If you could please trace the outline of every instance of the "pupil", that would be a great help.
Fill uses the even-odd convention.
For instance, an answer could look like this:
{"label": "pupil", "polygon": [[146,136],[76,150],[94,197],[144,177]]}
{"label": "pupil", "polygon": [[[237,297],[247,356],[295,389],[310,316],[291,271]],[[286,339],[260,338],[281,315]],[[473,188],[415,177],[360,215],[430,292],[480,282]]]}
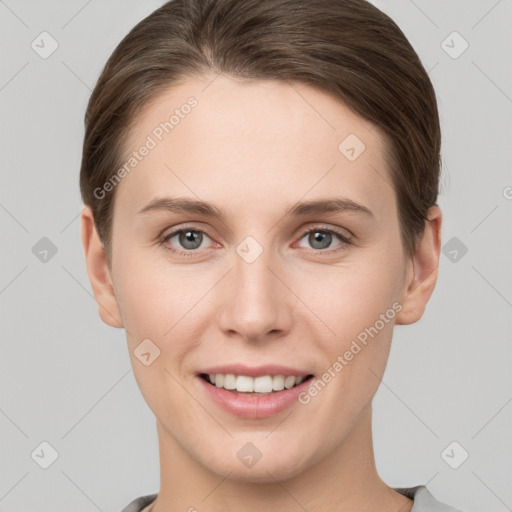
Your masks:
{"label": "pupil", "polygon": [[[199,235],[203,234],[193,231],[182,231],[180,238],[180,242],[185,248],[189,249],[193,249],[198,248],[201,242]],[[199,237],[199,244],[196,243]]]}
{"label": "pupil", "polygon": [[[317,249],[329,247],[332,237],[331,233],[326,233],[318,231],[310,233],[310,242],[313,247]],[[320,243],[319,247],[315,244]],[[323,246],[322,244],[323,241]]]}

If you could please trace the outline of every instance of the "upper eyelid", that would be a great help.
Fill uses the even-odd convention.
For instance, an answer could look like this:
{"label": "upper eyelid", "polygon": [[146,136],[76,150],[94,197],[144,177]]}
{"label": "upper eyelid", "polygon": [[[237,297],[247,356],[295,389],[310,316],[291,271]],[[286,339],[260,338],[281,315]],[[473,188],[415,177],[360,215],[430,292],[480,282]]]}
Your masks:
{"label": "upper eyelid", "polygon": [[179,233],[187,230],[201,232],[207,235],[211,238],[212,238],[207,229],[200,227],[193,226],[189,226],[185,225],[185,226],[174,229],[174,228],[167,232],[167,229],[163,231],[161,237],[165,240],[172,236],[174,236]]}

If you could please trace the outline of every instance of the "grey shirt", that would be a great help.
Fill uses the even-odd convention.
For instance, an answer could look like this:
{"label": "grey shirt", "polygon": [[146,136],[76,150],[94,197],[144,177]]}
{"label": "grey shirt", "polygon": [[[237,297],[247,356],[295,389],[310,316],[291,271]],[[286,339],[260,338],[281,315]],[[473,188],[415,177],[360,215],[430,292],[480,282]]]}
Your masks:
{"label": "grey shirt", "polygon": [[[394,488],[394,490],[414,500],[411,512],[461,512],[461,511],[438,501],[433,496],[424,485],[418,485],[418,486],[407,488]],[[157,497],[157,493],[148,495],[137,498],[128,504],[121,512],[143,512],[143,509],[149,506]]]}

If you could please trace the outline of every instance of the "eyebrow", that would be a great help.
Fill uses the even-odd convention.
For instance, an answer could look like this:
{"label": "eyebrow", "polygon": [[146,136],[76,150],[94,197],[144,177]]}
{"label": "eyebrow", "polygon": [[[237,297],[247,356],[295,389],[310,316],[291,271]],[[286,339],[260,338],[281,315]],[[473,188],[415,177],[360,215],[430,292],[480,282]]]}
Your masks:
{"label": "eyebrow", "polygon": [[[189,198],[176,197],[176,198],[167,197],[163,198],[156,198],[141,209],[136,213],[141,214],[153,211],[168,211],[178,213],[193,213],[213,218],[219,219],[225,221],[225,215],[223,210],[210,203]],[[334,213],[348,211],[363,213],[373,217],[373,213],[367,207],[357,203],[350,199],[341,197],[336,197],[319,200],[301,202],[289,208],[285,211],[284,216],[295,216],[295,217],[327,213]]]}

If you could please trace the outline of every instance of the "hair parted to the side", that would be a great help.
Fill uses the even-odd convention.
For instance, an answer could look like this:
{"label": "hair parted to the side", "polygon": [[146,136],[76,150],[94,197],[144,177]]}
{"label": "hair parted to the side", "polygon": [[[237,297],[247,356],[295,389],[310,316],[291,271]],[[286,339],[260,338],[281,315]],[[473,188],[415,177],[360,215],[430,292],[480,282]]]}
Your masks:
{"label": "hair parted to the side", "polygon": [[435,92],[428,75],[416,53],[399,27],[385,14],[365,0],[171,0],[142,20],[123,38],[106,63],[89,100],[85,118],[85,133],[80,174],[80,185],[83,202],[92,208],[97,230],[109,257],[111,248],[112,222],[115,188],[99,200],[95,194],[123,164],[126,149],[124,143],[138,113],[162,92],[183,79],[219,72],[237,79],[272,79],[309,84],[338,98],[354,111],[379,127],[386,140],[386,157],[397,200],[403,248],[407,257],[414,254],[417,237],[423,232],[428,209],[436,204],[441,164],[441,135]]}

